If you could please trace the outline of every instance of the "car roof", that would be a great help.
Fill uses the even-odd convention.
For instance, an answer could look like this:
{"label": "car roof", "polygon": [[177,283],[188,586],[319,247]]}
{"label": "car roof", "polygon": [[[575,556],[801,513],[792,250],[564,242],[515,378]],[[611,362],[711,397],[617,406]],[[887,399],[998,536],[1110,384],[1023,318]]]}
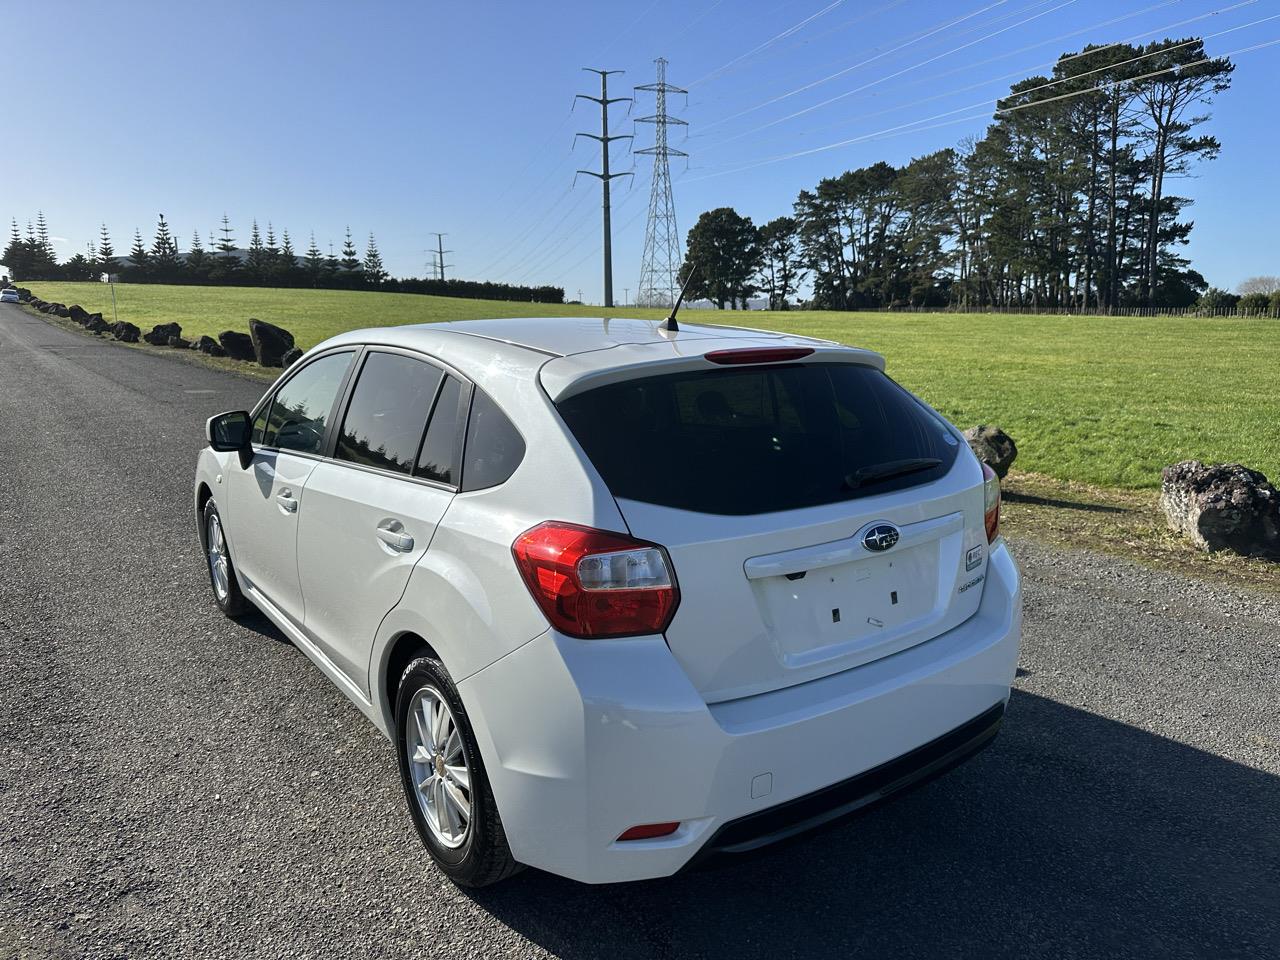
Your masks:
{"label": "car roof", "polygon": [[321,345],[376,344],[415,350],[439,357],[485,386],[487,381],[529,375],[537,376],[553,400],[561,399],[589,386],[657,371],[655,365],[674,368],[692,366],[714,367],[703,356],[714,350],[798,346],[812,349],[815,359],[862,363],[884,368],[883,356],[827,340],[726,325],[680,322],[677,331],[664,330],[660,321],[649,319],[563,316],[453,321],[352,330]]}

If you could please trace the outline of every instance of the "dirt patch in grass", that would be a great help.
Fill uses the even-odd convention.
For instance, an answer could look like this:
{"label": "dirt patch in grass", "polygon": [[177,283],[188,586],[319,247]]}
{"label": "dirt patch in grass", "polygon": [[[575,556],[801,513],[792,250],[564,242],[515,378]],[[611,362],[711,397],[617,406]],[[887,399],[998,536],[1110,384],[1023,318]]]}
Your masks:
{"label": "dirt patch in grass", "polygon": [[1012,471],[1003,484],[1002,530],[1013,538],[1025,538],[1071,550],[1098,551],[1131,559],[1145,565],[1232,586],[1256,587],[1280,593],[1280,563],[1250,559],[1227,553],[1204,553],[1170,530],[1159,507],[1159,492],[1150,490],[1119,490],[1051,478],[1039,474]]}

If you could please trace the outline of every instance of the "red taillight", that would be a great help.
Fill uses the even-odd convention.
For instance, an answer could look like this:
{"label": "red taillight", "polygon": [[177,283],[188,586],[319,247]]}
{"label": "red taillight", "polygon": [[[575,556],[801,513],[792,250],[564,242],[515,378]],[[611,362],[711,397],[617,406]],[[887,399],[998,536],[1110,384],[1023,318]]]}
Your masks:
{"label": "red taillight", "polygon": [[809,356],[815,351],[811,348],[791,347],[749,348],[719,350],[709,352],[704,355],[708,361],[723,365],[736,365],[786,362]]}
{"label": "red taillight", "polygon": [[1001,495],[1000,480],[994,470],[985,463],[981,463],[984,479],[984,520],[988,544],[993,543],[999,534]]}
{"label": "red taillight", "polygon": [[618,841],[628,841],[659,838],[673,834],[680,826],[680,822],[668,822],[633,826],[618,837]]}
{"label": "red taillight", "polygon": [[541,524],[518,536],[511,549],[526,585],[553,627],[565,634],[580,638],[621,637],[660,633],[668,626],[680,599],[670,563],[663,547],[621,534],[555,521]]}

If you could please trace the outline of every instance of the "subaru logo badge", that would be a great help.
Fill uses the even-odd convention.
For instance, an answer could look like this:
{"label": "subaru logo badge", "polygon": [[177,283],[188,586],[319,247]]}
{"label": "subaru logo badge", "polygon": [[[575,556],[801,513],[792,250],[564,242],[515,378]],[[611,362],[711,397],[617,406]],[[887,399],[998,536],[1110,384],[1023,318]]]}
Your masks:
{"label": "subaru logo badge", "polygon": [[865,532],[862,537],[862,545],[868,550],[876,552],[883,552],[893,547],[900,540],[900,530],[892,524],[884,523],[874,525]]}

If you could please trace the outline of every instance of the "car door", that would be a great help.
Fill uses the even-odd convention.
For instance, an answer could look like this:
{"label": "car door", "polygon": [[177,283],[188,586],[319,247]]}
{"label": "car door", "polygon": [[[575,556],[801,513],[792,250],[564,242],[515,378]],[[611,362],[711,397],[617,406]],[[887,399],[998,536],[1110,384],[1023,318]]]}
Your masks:
{"label": "car door", "polygon": [[238,572],[247,585],[295,623],[303,623],[302,595],[298,578],[296,546],[297,523],[303,506],[305,485],[323,453],[328,429],[350,371],[355,353],[354,349],[320,355],[289,377],[257,411],[253,431],[254,457],[244,469],[233,458],[226,469],[227,499],[223,519]]}
{"label": "car door", "polygon": [[429,546],[437,526],[456,491],[465,410],[470,396],[469,384],[418,355],[388,348],[370,348],[363,360],[331,446],[331,457],[315,467],[306,484],[306,512],[300,519],[298,535],[299,574],[306,608],[305,630],[331,663],[359,688],[367,693],[370,650],[381,619],[399,602],[413,568]]}

